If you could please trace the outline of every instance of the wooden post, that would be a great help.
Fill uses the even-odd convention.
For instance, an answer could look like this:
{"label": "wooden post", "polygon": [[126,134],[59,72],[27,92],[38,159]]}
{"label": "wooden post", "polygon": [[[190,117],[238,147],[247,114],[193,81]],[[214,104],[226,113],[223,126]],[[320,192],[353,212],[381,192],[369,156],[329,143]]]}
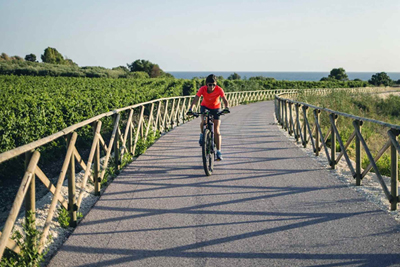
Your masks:
{"label": "wooden post", "polygon": [[[101,183],[100,176],[100,142],[98,139],[97,144],[95,149],[94,162],[94,174],[93,179],[94,177],[94,183],[95,195],[98,196],[100,195],[100,187]],[[96,134],[97,124],[99,123],[98,121],[93,123],[93,132],[95,136]]]}
{"label": "wooden post", "polygon": [[[336,158],[336,134],[334,130],[332,124],[331,126],[331,168],[334,169],[336,168],[336,163],[337,165]],[[336,125],[337,117],[339,117],[335,114],[333,113],[329,115],[331,115],[335,125]]]}
{"label": "wooden post", "polygon": [[[68,205],[70,220],[70,226],[72,227],[76,227],[77,223],[77,208],[75,194],[76,196],[76,190],[75,169],[75,154],[73,153],[72,152],[70,161],[67,176],[68,174],[67,180],[68,178],[68,198],[69,200]],[[68,145],[73,135],[77,135],[75,131],[74,133],[68,135]]]}
{"label": "wooden post", "polygon": [[159,124],[160,119],[158,118],[160,118],[160,114],[162,103],[161,101],[158,101],[157,110],[157,112],[155,124],[155,128],[153,134],[156,135],[157,131],[161,130],[160,129]]}
{"label": "wooden post", "polygon": [[133,149],[133,155],[137,154],[136,153],[136,149],[139,138],[139,134],[142,127],[140,126],[142,126],[142,122],[144,119],[144,106],[141,106],[141,114],[139,120],[138,125],[136,129],[134,144]]}
{"label": "wooden post", "polygon": [[290,116],[289,121],[289,135],[292,135],[294,131],[293,128],[293,120],[292,105],[294,103],[290,102],[288,103],[289,107],[289,118]]}
{"label": "wooden post", "polygon": [[300,126],[298,122],[299,122],[299,110],[300,104],[297,104],[295,105],[296,109],[296,119],[295,126],[296,124],[295,131],[295,138],[296,142],[298,142],[300,137]]}
{"label": "wooden post", "polygon": [[279,111],[279,123],[282,127],[282,122],[283,122],[282,118],[283,110],[282,104],[282,100],[279,99],[278,101]]}
{"label": "wooden post", "polygon": [[24,200],[26,193],[28,189],[28,185],[31,181],[33,173],[34,173],[40,156],[39,152],[35,151],[33,154],[23,178],[20,186],[14,201],[10,212],[6,222],[3,228],[2,233],[0,236],[0,260],[2,257],[7,243],[13,228],[14,224]]}
{"label": "wooden post", "polygon": [[[117,175],[119,173],[120,165],[119,144],[119,135],[118,130],[117,130],[115,134],[114,145],[113,143],[114,149],[114,157],[115,171]],[[118,129],[118,125],[115,125],[119,123],[118,116],[118,114],[114,114],[114,129],[115,127]]]}
{"label": "wooden post", "polygon": [[[356,142],[355,140],[356,148],[356,178],[356,185],[359,186],[361,185],[362,176],[361,171],[361,166],[362,162],[361,157],[362,159],[361,143],[360,139],[356,134]],[[356,126],[357,130],[361,133],[361,127],[363,123],[364,122],[356,120]]]}
{"label": "wooden post", "polygon": [[175,107],[176,99],[173,99],[172,109],[171,109],[169,117],[170,120],[169,123],[170,128],[173,129],[174,125],[174,118],[173,113],[174,115]]}
{"label": "wooden post", "polygon": [[306,148],[308,143],[307,132],[307,124],[306,122],[307,120],[308,106],[304,106],[302,107],[303,111],[303,134],[304,138],[303,147]]}
{"label": "wooden post", "polygon": [[[35,212],[36,208],[35,201],[35,175],[33,172],[32,177],[27,193],[25,197],[25,216],[26,222],[27,224],[28,217],[30,212],[34,213],[33,214],[33,219],[35,219]],[[25,172],[27,169],[33,153],[35,151],[30,151],[25,153]]]}
{"label": "wooden post", "polygon": [[[391,148],[391,195],[393,198],[391,202],[391,210],[397,210],[397,205],[399,201],[399,196],[398,187],[399,183],[398,178],[398,153],[396,149],[395,144],[394,145],[392,141]],[[399,134],[398,131],[392,129],[392,134],[393,132],[395,137]]]}
{"label": "wooden post", "polygon": [[284,100],[284,118],[285,116],[284,121],[284,129],[287,130],[288,130],[288,104],[287,100]]}
{"label": "wooden post", "polygon": [[167,132],[166,117],[167,119],[168,108],[169,100],[167,99],[165,103],[164,114],[162,122],[163,132]]}
{"label": "wooden post", "polygon": [[[35,213],[36,209],[35,200],[35,173],[32,173],[32,177],[30,182],[28,185],[29,187],[26,194],[25,199],[25,222],[28,226],[28,219],[31,212],[32,214],[32,219],[35,220],[36,219],[36,215]],[[33,151],[30,151],[25,153],[25,171],[28,171],[28,166],[32,156]],[[36,241],[35,237],[27,236],[26,241],[29,247],[33,247],[36,242]],[[33,228],[34,229],[36,229],[36,223],[33,224],[29,226]]]}
{"label": "wooden post", "polygon": [[144,140],[147,140],[148,135],[153,119],[153,113],[154,107],[154,103],[151,104],[151,109],[148,121],[148,123],[145,134]]}
{"label": "wooden post", "polygon": [[278,99],[276,99],[277,107],[277,116],[278,124],[282,123],[281,122],[281,109],[280,105],[281,107],[280,100]]}
{"label": "wooden post", "polygon": [[[128,122],[129,128],[128,135],[127,139],[128,138],[127,144],[129,153],[134,154],[132,150],[133,150],[133,128],[132,117]],[[132,114],[133,113],[133,109],[131,109]]]}
{"label": "wooden post", "polygon": [[[318,129],[317,127],[316,131],[316,138],[315,151],[314,151],[316,156],[319,156],[319,154],[320,148],[319,150],[320,144],[320,135]],[[319,109],[315,109],[314,111],[316,122],[316,128],[317,126],[318,127],[320,119],[320,111]]]}

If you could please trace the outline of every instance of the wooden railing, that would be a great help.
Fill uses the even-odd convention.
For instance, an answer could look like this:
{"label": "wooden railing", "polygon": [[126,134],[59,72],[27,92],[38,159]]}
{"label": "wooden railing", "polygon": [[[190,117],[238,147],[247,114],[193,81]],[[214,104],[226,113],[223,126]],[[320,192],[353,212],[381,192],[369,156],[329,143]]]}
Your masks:
{"label": "wooden railing", "polygon": [[[122,108],[102,114],[66,128],[59,132],[39,140],[0,154],[0,164],[7,161],[25,154],[26,170],[0,237],[0,260],[6,247],[18,253],[20,249],[10,236],[24,200],[25,204],[26,218],[28,213],[34,213],[36,209],[35,196],[35,180],[39,179],[53,195],[51,203],[44,226],[40,242],[40,251],[43,251],[45,244],[47,240],[51,222],[56,212],[57,201],[70,213],[70,226],[77,226],[77,212],[81,206],[85,188],[89,179],[94,185],[95,195],[100,195],[100,186],[110,161],[117,172],[120,168],[121,158],[125,153],[135,154],[139,139],[146,141],[150,134],[164,133],[188,120],[186,113],[194,96],[185,96],[159,99]],[[67,144],[67,148],[57,183],[55,186],[38,165],[41,154],[38,150],[42,147],[63,137]],[[292,92],[296,90],[266,90],[262,91],[250,91],[225,93],[231,106],[235,106],[245,102],[272,100],[277,93]],[[93,136],[91,148],[87,161],[84,161],[77,148],[76,143],[79,137],[76,131],[88,125],[93,127]],[[112,131],[107,144],[101,133],[103,120],[113,117]],[[75,180],[75,163],[85,171],[82,182],[77,184]],[[60,192],[65,178],[68,178],[68,199],[64,199]],[[104,149],[104,160],[100,160],[100,149]]]}
{"label": "wooden railing", "polygon": [[[294,135],[296,142],[300,142],[305,149],[310,142],[316,156],[319,156],[320,151],[324,149],[328,164],[334,169],[343,155],[347,165],[356,181],[356,185],[360,186],[363,178],[373,169],[385,195],[389,202],[391,210],[397,210],[397,206],[400,201],[398,190],[399,181],[398,178],[398,155],[400,152],[400,146],[397,138],[400,132],[400,126],[387,123],[371,119],[360,117],[292,100],[296,93],[283,93],[275,96],[275,114],[278,122],[290,135]],[[364,121],[386,128],[387,132],[386,141],[374,158],[364,138],[361,129]],[[391,169],[390,186],[389,190],[377,166],[377,162],[384,154],[390,148],[390,163]],[[351,120],[354,130],[345,143],[336,122],[339,116]],[[330,126],[324,134],[321,125],[320,116],[322,112],[328,113]],[[348,154],[349,148],[353,141],[355,142],[355,167]],[[364,150],[370,163],[365,169],[362,169],[361,146]],[[340,153],[336,155],[336,144],[340,145]],[[310,121],[308,113],[312,110],[313,114]],[[371,89],[367,89],[359,91],[371,92]],[[330,138],[330,147],[329,149],[327,143]],[[372,88],[373,92],[377,92],[377,88]]]}

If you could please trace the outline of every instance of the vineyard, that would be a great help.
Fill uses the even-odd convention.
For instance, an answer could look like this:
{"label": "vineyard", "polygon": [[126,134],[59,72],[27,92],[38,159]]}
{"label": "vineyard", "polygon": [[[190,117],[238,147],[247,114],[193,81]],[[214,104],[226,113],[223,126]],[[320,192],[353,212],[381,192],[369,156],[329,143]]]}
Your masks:
{"label": "vineyard", "polygon": [[[90,78],[66,77],[52,77],[16,76],[0,75],[0,98],[2,102],[0,109],[0,153],[45,137],[86,119],[115,109],[159,98],[184,95],[193,95],[203,83],[202,79],[187,80],[170,78],[136,79]],[[273,79],[251,79],[249,80],[223,80],[219,82],[226,92],[286,88],[316,88],[349,87],[360,87],[367,86],[365,82],[356,81],[340,82],[299,82],[277,81]]]}

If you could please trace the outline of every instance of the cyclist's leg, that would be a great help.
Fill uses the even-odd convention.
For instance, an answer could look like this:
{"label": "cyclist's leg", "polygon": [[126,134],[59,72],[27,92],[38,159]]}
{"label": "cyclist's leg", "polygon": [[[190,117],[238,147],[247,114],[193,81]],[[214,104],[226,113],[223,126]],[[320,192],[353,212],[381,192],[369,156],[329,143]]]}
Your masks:
{"label": "cyclist's leg", "polygon": [[[200,130],[199,145],[202,146],[203,138],[204,122],[204,116],[205,115],[201,114],[200,126]],[[205,107],[203,106],[201,106],[200,112],[203,113],[205,112]]]}
{"label": "cyclist's leg", "polygon": [[216,145],[216,149],[219,150],[221,150],[221,146],[222,138],[220,132],[220,127],[221,121],[216,119],[214,119],[214,137],[215,135],[214,141]]}
{"label": "cyclist's leg", "polygon": [[[200,132],[203,133],[204,123],[204,116],[205,115],[201,114],[200,128]],[[204,113],[206,109],[204,106],[201,106],[200,111],[200,113]]]}
{"label": "cyclist's leg", "polygon": [[203,133],[204,121],[204,116],[202,113],[201,117],[200,128],[200,132]]}

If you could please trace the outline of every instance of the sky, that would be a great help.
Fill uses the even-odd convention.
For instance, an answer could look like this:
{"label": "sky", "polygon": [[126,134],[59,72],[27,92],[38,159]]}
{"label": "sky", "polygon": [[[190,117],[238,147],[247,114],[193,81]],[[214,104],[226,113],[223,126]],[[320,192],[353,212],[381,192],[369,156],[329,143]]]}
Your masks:
{"label": "sky", "polygon": [[400,0],[213,0],[194,1],[188,0],[135,0],[125,1],[85,0],[75,1],[43,0],[39,1],[29,0],[0,0],[0,51],[10,56],[17,55],[23,57],[31,53],[35,54],[39,61],[46,47],[56,48],[65,58],[71,59],[80,66],[99,66],[110,68],[129,64],[138,59],[145,59],[157,64],[165,71],[323,71],[328,72],[332,69],[342,67],[348,72],[400,72]]}

